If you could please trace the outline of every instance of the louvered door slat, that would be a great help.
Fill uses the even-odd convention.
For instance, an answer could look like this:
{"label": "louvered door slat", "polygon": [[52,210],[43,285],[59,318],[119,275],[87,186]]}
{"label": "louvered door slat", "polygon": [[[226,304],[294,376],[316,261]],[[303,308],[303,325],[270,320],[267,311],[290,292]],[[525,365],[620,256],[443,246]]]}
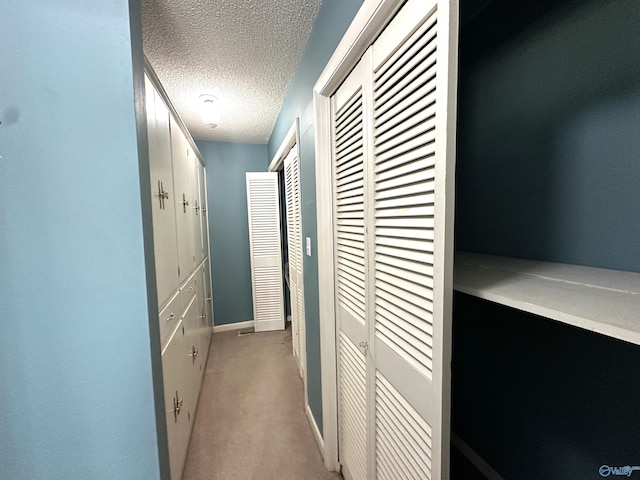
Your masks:
{"label": "louvered door slat", "polygon": [[375,118],[375,130],[377,135],[382,135],[390,129],[395,127],[399,124],[413,118],[417,114],[434,105],[436,97],[435,86],[435,79],[419,87],[410,94],[402,99],[398,98],[388,102],[385,112],[379,112],[379,116]]}
{"label": "louvered door slat", "polygon": [[401,394],[378,372],[376,379],[376,415],[378,423],[377,440],[378,462],[383,463],[388,462],[390,457],[395,459],[396,471],[401,468],[403,476],[389,477],[399,480],[406,478],[430,479],[432,462],[431,437],[431,428],[403,398]]}
{"label": "louvered door slat", "polygon": [[366,394],[366,364],[361,352],[357,349],[344,333],[340,333],[339,342],[339,372],[340,394],[340,417],[341,421],[340,440],[344,463],[354,479],[365,480],[366,476]]}

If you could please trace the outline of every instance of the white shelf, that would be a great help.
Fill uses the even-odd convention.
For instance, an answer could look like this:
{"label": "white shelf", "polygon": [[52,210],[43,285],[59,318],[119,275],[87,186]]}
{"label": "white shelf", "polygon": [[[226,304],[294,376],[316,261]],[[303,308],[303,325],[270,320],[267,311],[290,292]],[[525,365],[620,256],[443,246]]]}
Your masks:
{"label": "white shelf", "polygon": [[464,293],[615,338],[640,345],[640,274],[629,272],[477,254],[464,252],[456,252],[454,276],[454,290]]}

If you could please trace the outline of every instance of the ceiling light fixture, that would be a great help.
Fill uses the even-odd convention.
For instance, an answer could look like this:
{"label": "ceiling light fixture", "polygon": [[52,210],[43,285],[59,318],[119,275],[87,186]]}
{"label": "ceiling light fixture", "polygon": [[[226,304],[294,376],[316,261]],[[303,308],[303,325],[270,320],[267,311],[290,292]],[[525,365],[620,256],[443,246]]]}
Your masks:
{"label": "ceiling light fixture", "polygon": [[199,97],[201,102],[200,105],[200,112],[202,121],[212,129],[219,125],[220,118],[220,114],[219,105],[215,96],[207,94],[204,94]]}

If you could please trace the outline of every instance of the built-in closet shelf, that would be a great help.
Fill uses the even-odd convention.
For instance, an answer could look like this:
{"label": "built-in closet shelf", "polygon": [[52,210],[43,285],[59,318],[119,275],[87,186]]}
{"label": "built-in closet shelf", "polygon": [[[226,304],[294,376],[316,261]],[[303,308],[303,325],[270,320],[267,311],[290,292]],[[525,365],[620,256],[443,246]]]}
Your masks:
{"label": "built-in closet shelf", "polygon": [[636,273],[580,266],[460,252],[456,252],[454,272],[454,290],[615,338],[640,345],[640,274]]}

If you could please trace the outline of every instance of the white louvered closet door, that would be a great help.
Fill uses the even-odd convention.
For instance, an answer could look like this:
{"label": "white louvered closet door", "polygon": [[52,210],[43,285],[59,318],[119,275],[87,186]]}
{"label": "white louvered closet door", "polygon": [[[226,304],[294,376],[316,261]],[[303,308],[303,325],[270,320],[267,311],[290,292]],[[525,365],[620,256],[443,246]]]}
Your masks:
{"label": "white louvered closet door", "polygon": [[254,323],[256,332],[278,330],[284,329],[284,303],[282,277],[279,198],[278,179],[277,172],[246,172],[248,214],[253,294]]}
{"label": "white louvered closet door", "polygon": [[447,479],[449,475],[449,431],[452,268],[453,262],[453,221],[457,45],[457,1],[408,0],[332,98],[334,193],[339,440],[339,458],[346,478],[397,480]]}
{"label": "white louvered closet door", "polygon": [[457,1],[409,0],[373,45],[373,141],[374,255],[375,389],[375,433],[376,479],[443,479],[449,476],[449,433],[451,313],[453,247],[453,195],[457,61]]}
{"label": "white louvered closet door", "polygon": [[304,309],[303,263],[302,226],[300,176],[300,162],[296,145],[291,150],[285,159],[285,174],[287,205],[287,221],[289,252],[289,267],[293,333],[294,353],[298,362],[300,374],[304,378],[306,350],[305,340],[306,336]]}
{"label": "white louvered closet door", "polygon": [[368,376],[369,310],[365,277],[368,271],[367,260],[370,247],[367,242],[365,197],[370,194],[366,179],[366,160],[368,152],[365,117],[367,113],[366,87],[364,87],[370,67],[370,56],[365,56],[352,72],[332,98],[333,165],[335,269],[337,337],[338,416],[339,424],[339,456],[343,474],[347,480],[366,480],[372,477],[370,472],[367,435],[369,414],[367,404]]}
{"label": "white louvered closet door", "polygon": [[293,171],[291,159],[293,153],[291,150],[284,161],[284,173],[286,204],[287,226],[287,233],[289,272],[289,280],[292,332],[292,346],[293,354],[296,359],[299,357],[299,342],[298,335],[299,331],[297,307],[297,278],[295,274],[297,257],[295,254],[296,246],[296,237],[293,219],[295,210],[294,203]]}

